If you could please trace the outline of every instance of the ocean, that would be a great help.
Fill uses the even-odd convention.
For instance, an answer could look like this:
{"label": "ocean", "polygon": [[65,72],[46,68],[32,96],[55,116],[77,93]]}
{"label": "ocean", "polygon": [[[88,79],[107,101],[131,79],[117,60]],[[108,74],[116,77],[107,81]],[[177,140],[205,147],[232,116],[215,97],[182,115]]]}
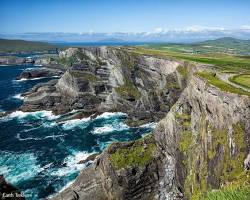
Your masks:
{"label": "ocean", "polygon": [[25,112],[17,111],[18,107],[22,104],[22,99],[21,94],[29,90],[36,84],[50,80],[49,78],[18,81],[14,79],[24,70],[29,70],[39,66],[31,65],[0,66],[0,112],[12,111],[6,116],[0,118],[0,174],[3,174],[7,181],[20,189],[25,195],[27,199],[42,199],[50,196],[68,186],[77,176],[80,170],[92,163],[82,164],[77,163],[94,153],[103,151],[108,145],[115,141],[126,141],[138,139],[149,133],[155,127],[154,123],[135,128],[131,128],[124,123],[127,117],[126,113],[104,113],[93,119],[87,118],[80,119],[66,120],[66,115],[55,115],[50,111]]}

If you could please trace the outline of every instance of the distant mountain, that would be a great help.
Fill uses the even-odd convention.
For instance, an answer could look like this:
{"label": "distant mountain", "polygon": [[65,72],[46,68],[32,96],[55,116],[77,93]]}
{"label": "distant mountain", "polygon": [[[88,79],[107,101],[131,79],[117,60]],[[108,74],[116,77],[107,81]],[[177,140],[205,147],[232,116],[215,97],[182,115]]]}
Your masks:
{"label": "distant mountain", "polygon": [[231,51],[237,53],[242,53],[247,52],[245,53],[250,53],[250,40],[246,40],[238,39],[231,37],[225,37],[221,38],[213,40],[208,40],[203,42],[195,43],[193,45],[201,47],[214,48],[220,49],[223,51],[227,52]]}
{"label": "distant mountain", "polygon": [[224,38],[220,38],[212,40],[208,40],[201,42],[195,44],[204,45],[214,45],[224,47],[229,47],[240,46],[244,45],[246,46],[250,45],[250,40],[246,40],[238,39],[231,37],[222,37]]}
{"label": "distant mountain", "polygon": [[51,51],[56,49],[56,46],[45,42],[39,42],[20,40],[16,40],[0,39],[0,52],[26,52],[39,51],[37,52],[44,51]]}

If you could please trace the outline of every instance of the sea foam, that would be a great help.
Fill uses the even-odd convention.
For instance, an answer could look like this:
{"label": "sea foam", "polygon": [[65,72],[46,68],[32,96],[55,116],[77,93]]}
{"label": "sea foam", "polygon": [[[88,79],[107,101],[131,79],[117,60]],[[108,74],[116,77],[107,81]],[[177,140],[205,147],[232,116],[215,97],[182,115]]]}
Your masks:
{"label": "sea foam", "polygon": [[118,116],[116,117],[123,116],[127,116],[127,114],[120,112],[105,112],[103,113],[95,118],[95,119],[99,119],[104,118],[105,119],[113,117],[114,117]]}
{"label": "sea foam", "polygon": [[110,124],[105,125],[101,127],[96,127],[93,132],[93,134],[107,134],[114,131],[121,131],[129,129],[130,127],[125,124],[121,122],[118,123]]}
{"label": "sea foam", "polygon": [[1,165],[0,170],[1,172],[5,177],[7,181],[13,183],[11,184],[16,184],[21,181],[27,180],[35,176],[38,172],[40,168],[40,167],[37,163],[36,156],[32,153],[18,153],[4,152],[0,152],[0,161]]}
{"label": "sea foam", "polygon": [[85,128],[88,124],[88,121],[89,123],[91,119],[89,118],[84,118],[80,119],[74,119],[61,122],[62,126],[63,129],[65,130],[69,130],[73,129],[77,127],[81,128]]}
{"label": "sea foam", "polygon": [[64,167],[59,168],[51,173],[52,176],[60,176],[58,177],[69,176],[67,175],[75,173],[77,172],[84,168],[87,165],[83,164],[79,164],[79,163],[81,160],[85,160],[88,156],[94,153],[95,152],[90,153],[86,152],[75,152],[71,155],[67,156],[64,160],[64,162],[66,166]]}
{"label": "sea foam", "polygon": [[60,117],[60,115],[55,115],[51,112],[53,111],[47,111],[43,110],[45,111],[40,111],[30,112],[16,111],[11,113],[6,117],[11,119],[16,118],[20,119],[28,117],[34,117],[38,119],[41,118],[47,118],[48,120],[52,120],[56,119]]}
{"label": "sea foam", "polygon": [[25,97],[21,96],[23,94],[17,94],[13,96],[13,98],[21,100],[25,99],[23,98]]}

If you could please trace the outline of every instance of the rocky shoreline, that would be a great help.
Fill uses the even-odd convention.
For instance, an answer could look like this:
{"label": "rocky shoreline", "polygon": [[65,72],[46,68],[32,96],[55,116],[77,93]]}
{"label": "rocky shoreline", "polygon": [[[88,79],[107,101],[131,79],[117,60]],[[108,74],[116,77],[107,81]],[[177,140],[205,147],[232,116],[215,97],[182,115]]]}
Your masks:
{"label": "rocky shoreline", "polygon": [[[81,49],[75,48],[71,48],[58,54],[60,59],[69,62],[74,58],[74,63],[70,63],[65,72],[59,80],[33,88],[32,91],[25,94],[24,103],[20,110],[25,111],[51,110],[56,114],[64,114],[74,109],[76,110],[81,109],[86,116],[97,113],[110,112],[118,111],[127,113],[129,117],[128,123],[132,125],[142,124],[152,121],[157,121],[162,118],[178,98],[185,84],[184,78],[175,70],[181,63],[165,59],[129,54],[118,48],[108,47],[99,47],[95,48],[87,48]],[[32,74],[25,72],[18,78],[33,77],[37,77],[39,74],[48,73],[48,71],[43,72],[35,72]],[[163,68],[166,64],[169,68]],[[171,84],[166,84],[171,81]]]}
{"label": "rocky shoreline", "polygon": [[[227,185],[249,181],[249,167],[250,135],[250,99],[246,96],[224,92],[208,83],[203,79],[196,76],[197,71],[211,70],[211,66],[193,64],[166,58],[137,54],[124,47],[88,47],[84,48],[70,48],[59,53],[59,59],[64,65],[59,74],[60,78],[36,86],[30,91],[24,94],[24,102],[20,109],[25,111],[51,110],[56,114],[64,114],[74,110],[81,110],[78,113],[68,117],[77,118],[87,117],[105,112],[123,112],[128,114],[127,125],[136,126],[150,122],[159,122],[152,135],[136,141],[112,144],[102,153],[88,159],[94,161],[92,165],[83,170],[71,186],[53,197],[51,199],[94,199],[98,200],[109,199],[156,199],[165,200],[190,199],[194,197],[202,197],[210,188],[219,189]],[[29,74],[24,74],[20,77],[38,77],[45,73],[55,73],[46,71]]]}

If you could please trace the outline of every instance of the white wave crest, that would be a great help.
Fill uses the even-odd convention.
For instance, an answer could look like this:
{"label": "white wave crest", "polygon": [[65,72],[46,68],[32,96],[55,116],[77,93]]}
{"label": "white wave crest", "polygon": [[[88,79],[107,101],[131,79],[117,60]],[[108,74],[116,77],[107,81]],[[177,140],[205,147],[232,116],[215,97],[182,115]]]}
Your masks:
{"label": "white wave crest", "polygon": [[[23,70],[28,71],[35,69],[36,68],[31,67],[30,68],[26,68]],[[35,64],[34,66],[36,66]]]}
{"label": "white wave crest", "polygon": [[96,119],[98,119],[102,118],[106,119],[117,116],[117,117],[120,116],[127,116],[127,114],[120,112],[104,112],[104,113],[96,117]]}
{"label": "white wave crest", "polygon": [[62,126],[62,127],[64,130],[68,130],[73,129],[76,127],[84,128],[89,124],[87,123],[91,120],[89,116],[88,118],[76,119],[68,120],[60,123],[64,124]]}
{"label": "white wave crest", "polygon": [[36,137],[32,138],[34,137],[21,138],[20,134],[18,133],[16,136],[16,137],[19,141],[34,140],[39,141],[37,140],[51,139],[49,138],[55,139],[61,137],[63,137],[67,134],[54,135],[42,137],[40,138]]}
{"label": "white wave crest", "polygon": [[20,119],[25,118],[31,116],[31,117],[40,118],[47,118],[48,120],[52,120],[56,119],[60,117],[60,115],[55,115],[51,112],[53,111],[47,111],[43,110],[45,111],[40,111],[30,112],[16,111],[11,113],[6,117],[11,119],[16,118]]}
{"label": "white wave crest", "polygon": [[151,123],[144,124],[138,127],[143,128],[147,128],[154,129],[156,127],[157,123],[153,122],[149,122]]}
{"label": "white wave crest", "polygon": [[49,78],[57,78],[61,77],[56,75],[54,76],[49,77],[51,76],[48,77],[44,77],[30,78],[26,79],[28,78],[22,78],[14,81],[18,82],[27,81],[39,80]]}
{"label": "white wave crest", "polygon": [[87,165],[78,163],[82,160],[84,160],[89,156],[95,152],[90,153],[86,152],[74,152],[73,154],[69,156],[64,159],[64,164],[65,162],[66,166],[58,169],[57,170],[52,172],[51,175],[54,176],[60,176],[58,177],[69,176],[67,175],[75,173],[77,172],[84,168]]}
{"label": "white wave crest", "polygon": [[13,98],[23,100],[24,98],[25,97],[21,96],[23,94],[17,94],[13,96]]}
{"label": "white wave crest", "polygon": [[125,124],[121,122],[120,123],[110,124],[105,125],[101,127],[98,127],[94,129],[93,134],[106,134],[110,133],[114,131],[120,131],[129,129],[130,127]]}

